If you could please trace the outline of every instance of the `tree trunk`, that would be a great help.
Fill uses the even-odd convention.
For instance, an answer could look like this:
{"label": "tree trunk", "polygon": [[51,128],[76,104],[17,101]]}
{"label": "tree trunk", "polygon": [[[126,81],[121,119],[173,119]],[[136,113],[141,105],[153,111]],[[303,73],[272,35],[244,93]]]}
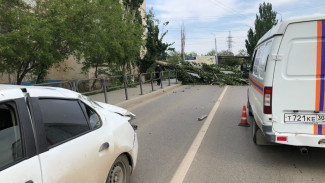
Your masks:
{"label": "tree trunk", "polygon": [[91,89],[94,89],[95,87],[96,81],[97,83],[98,73],[98,64],[96,64],[95,69],[95,73],[94,74],[96,79],[94,80],[92,84]]}

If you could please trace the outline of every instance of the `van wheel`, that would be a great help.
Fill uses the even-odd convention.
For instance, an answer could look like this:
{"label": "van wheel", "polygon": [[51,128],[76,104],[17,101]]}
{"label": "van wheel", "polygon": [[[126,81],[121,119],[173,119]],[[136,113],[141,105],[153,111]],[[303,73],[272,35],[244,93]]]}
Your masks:
{"label": "van wheel", "polygon": [[253,119],[252,124],[252,129],[253,141],[256,145],[256,135],[259,128],[256,123],[255,120],[256,119]]}
{"label": "van wheel", "polygon": [[112,166],[109,173],[107,178],[106,183],[129,183],[130,181],[131,168],[128,160],[126,156],[124,155],[120,155],[115,161]]}
{"label": "van wheel", "polygon": [[251,107],[249,101],[247,101],[247,107],[249,116],[251,116],[252,118],[253,115]]}

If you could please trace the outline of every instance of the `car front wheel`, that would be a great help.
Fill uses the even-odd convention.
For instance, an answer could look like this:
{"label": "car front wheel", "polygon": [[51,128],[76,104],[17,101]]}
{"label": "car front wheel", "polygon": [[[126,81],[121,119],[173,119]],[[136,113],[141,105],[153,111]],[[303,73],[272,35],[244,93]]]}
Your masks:
{"label": "car front wheel", "polygon": [[131,168],[129,164],[129,162],[126,156],[124,155],[120,155],[115,161],[112,166],[109,173],[106,183],[129,183],[130,181],[130,176]]}

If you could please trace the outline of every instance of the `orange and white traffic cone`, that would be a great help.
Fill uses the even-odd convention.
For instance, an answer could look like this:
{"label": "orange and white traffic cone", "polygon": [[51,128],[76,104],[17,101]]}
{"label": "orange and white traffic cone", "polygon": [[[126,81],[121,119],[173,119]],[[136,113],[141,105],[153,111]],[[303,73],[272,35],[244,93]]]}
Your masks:
{"label": "orange and white traffic cone", "polygon": [[249,127],[251,126],[247,123],[246,107],[244,104],[242,114],[241,121],[238,125],[238,126]]}

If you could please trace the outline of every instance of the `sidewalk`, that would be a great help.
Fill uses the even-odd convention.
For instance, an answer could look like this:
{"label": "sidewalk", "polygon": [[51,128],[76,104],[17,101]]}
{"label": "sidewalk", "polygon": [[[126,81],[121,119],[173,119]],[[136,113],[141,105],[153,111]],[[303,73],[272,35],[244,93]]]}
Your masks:
{"label": "sidewalk", "polygon": [[[152,84],[148,83],[142,85],[143,90],[143,94],[142,96],[139,84],[137,87],[131,88],[127,88],[128,96],[128,100],[127,100],[126,99],[125,92],[124,88],[108,92],[107,93],[107,100],[109,104],[119,105],[120,104],[124,104],[127,102],[125,101],[131,101],[137,98],[142,97],[149,94],[150,93],[156,93],[160,91],[162,92],[167,89],[177,87],[181,85],[181,83],[179,80],[177,85],[175,79],[171,79],[170,82],[170,86],[168,86],[168,80],[163,81],[163,88],[160,87],[162,86],[157,86],[156,82],[153,83],[154,91],[152,91],[151,85]],[[88,96],[97,101],[104,102],[105,102],[104,92],[99,94]]]}

